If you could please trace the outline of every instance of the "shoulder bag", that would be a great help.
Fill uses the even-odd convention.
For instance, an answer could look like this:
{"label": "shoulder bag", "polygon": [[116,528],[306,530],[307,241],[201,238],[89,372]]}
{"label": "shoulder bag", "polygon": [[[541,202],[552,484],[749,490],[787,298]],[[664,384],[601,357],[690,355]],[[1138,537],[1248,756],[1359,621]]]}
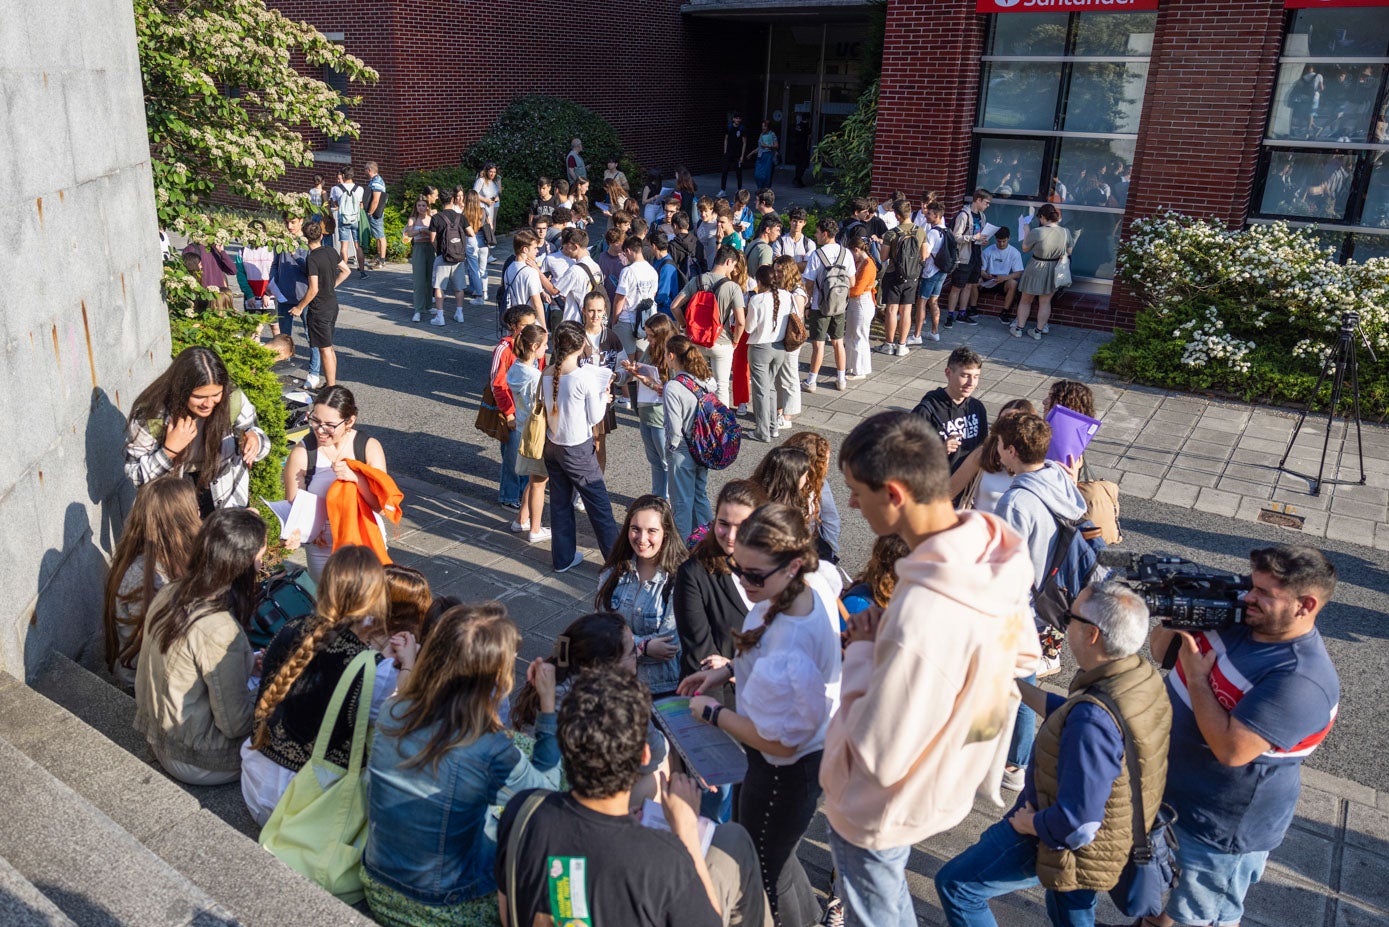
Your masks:
{"label": "shoulder bag", "polygon": [[508,911],[508,924],[514,927],[519,924],[517,901],[517,878],[518,858],[522,835],[527,824],[536,811],[550,793],[545,790],[538,790],[526,798],[519,811],[508,836],[507,849],[506,895]]}
{"label": "shoulder bag", "polygon": [[546,435],[546,411],[543,399],[543,390],[538,383],[532,414],[527,421],[522,434],[518,450],[520,455],[529,459],[539,460],[543,458]]}
{"label": "shoulder bag", "polygon": [[492,384],[489,380],[483,391],[475,423],[476,428],[497,441],[504,443],[509,440],[511,429],[497,407]]}
{"label": "shoulder bag", "polygon": [[[362,769],[370,727],[370,709],[376,673],[375,651],[368,649],[354,657],[339,681],[319,729],[310,761],[295,775],[259,836],[259,843],[288,866],[348,904],[356,904],[364,898],[361,864],[367,833],[367,808],[366,785]],[[349,765],[346,770],[325,760],[328,745],[349,691],[360,673],[363,681],[357,709]]]}

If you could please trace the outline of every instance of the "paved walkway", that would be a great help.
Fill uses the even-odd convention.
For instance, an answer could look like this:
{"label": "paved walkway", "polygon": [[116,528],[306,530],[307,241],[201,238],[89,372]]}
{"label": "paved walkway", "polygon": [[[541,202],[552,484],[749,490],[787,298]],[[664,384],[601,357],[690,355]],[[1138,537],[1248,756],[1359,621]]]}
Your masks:
{"label": "paved walkway", "polygon": [[[522,632],[521,662],[551,653],[556,637],[573,618],[590,609],[598,569],[591,562],[560,576],[550,570],[548,545],[532,546],[504,530],[509,514],[470,495],[441,491],[429,484],[404,478],[400,481],[409,503],[398,536],[392,542],[397,561],[426,571],[436,592],[476,600],[494,598],[504,602]],[[1389,806],[1389,795],[1315,770],[1304,770],[1304,788],[1296,820],[1282,847],[1274,853],[1264,882],[1250,891],[1245,927],[1364,927],[1389,923]],[[1002,810],[979,804],[959,827],[917,846],[909,864],[911,886],[921,924],[945,924],[930,879],[944,862],[973,843],[982,830],[997,820]],[[1006,927],[1046,924],[1043,896],[1037,890],[1005,898],[994,904],[998,920]],[[814,821],[801,854],[818,888],[828,885],[830,864],[823,816]],[[1105,900],[1100,912],[1101,922],[1122,920]]]}

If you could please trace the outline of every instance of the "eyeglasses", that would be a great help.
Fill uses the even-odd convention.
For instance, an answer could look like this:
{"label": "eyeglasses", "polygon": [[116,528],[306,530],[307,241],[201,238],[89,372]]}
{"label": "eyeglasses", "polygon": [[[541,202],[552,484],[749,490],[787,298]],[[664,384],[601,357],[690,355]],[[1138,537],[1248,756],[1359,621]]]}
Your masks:
{"label": "eyeglasses", "polygon": [[736,561],[730,558],[729,563],[730,570],[734,575],[743,580],[749,585],[755,588],[763,588],[767,580],[776,573],[784,568],[790,561],[785,561],[771,569],[760,572],[741,567]]}
{"label": "eyeglasses", "polygon": [[314,431],[332,433],[338,428],[346,424],[345,420],[331,423],[322,421],[314,417],[310,416],[307,420]]}
{"label": "eyeglasses", "polygon": [[1093,627],[1098,627],[1095,623],[1071,611],[1065,613],[1065,622],[1067,626],[1073,621],[1077,621],[1083,624]]}

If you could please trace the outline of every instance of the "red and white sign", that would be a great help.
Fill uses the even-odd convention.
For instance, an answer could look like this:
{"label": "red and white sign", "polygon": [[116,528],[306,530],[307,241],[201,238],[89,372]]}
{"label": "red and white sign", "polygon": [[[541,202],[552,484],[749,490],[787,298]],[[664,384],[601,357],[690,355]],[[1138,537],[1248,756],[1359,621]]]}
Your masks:
{"label": "red and white sign", "polygon": [[1389,0],[1285,0],[1285,8],[1294,9],[1340,8],[1351,7],[1389,7]]}
{"label": "red and white sign", "polygon": [[[978,13],[1059,12],[1116,12],[1158,10],[1160,0],[976,0]],[[1290,7],[1300,0],[1287,0]]]}

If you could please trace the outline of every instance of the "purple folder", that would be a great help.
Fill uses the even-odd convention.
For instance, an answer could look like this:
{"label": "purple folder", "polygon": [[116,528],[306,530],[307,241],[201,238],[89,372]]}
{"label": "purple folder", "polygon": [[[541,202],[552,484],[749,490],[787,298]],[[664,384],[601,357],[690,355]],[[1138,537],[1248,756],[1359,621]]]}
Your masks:
{"label": "purple folder", "polygon": [[1068,455],[1076,460],[1080,458],[1100,427],[1099,421],[1062,406],[1052,406],[1045,418],[1052,427],[1052,436],[1046,457],[1064,464]]}

